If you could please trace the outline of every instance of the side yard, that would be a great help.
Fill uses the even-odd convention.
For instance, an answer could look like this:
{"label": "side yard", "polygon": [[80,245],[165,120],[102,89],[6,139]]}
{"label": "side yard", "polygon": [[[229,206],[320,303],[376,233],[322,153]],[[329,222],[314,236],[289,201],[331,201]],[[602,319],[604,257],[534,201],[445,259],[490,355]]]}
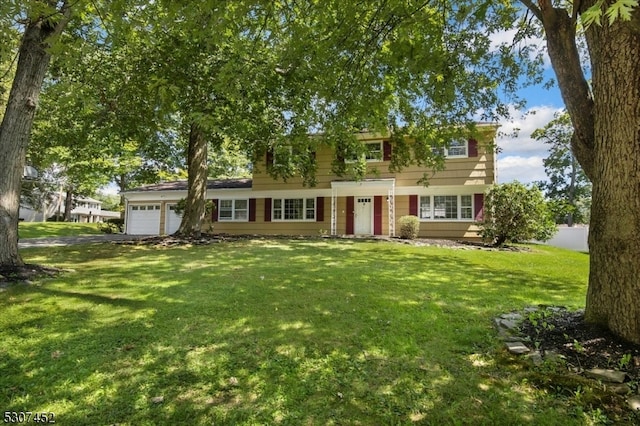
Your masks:
{"label": "side yard", "polygon": [[496,315],[535,304],[563,305],[574,309],[583,305],[588,269],[588,255],[538,245],[530,252],[500,252],[403,245],[391,242],[265,239],[215,243],[207,246],[163,248],[148,246],[102,244],[22,251],[25,261],[73,269],[59,277],[9,288],[0,293],[0,340],[0,404],[6,411],[52,411],[60,424],[352,424],[596,424],[608,415],[614,420],[619,414],[575,398],[580,389],[552,389],[530,380],[529,370],[504,352],[491,322]]}

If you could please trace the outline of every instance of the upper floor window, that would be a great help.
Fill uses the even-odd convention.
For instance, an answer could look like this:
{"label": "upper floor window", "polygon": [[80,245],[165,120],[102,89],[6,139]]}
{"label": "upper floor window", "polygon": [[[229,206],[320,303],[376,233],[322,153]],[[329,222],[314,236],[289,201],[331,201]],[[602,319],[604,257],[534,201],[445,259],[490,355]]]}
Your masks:
{"label": "upper floor window", "polygon": [[451,141],[448,147],[433,147],[432,152],[436,155],[441,155],[447,158],[467,158],[469,155],[469,145],[467,140],[460,139]]}
{"label": "upper floor window", "polygon": [[218,220],[223,221],[248,221],[248,200],[244,199],[229,199],[227,200],[220,200],[218,208]]}
{"label": "upper floor window", "polygon": [[300,198],[301,199],[273,199],[273,220],[292,221],[296,221],[315,220],[315,198],[308,198],[304,199]]}
{"label": "upper floor window", "polygon": [[379,162],[383,161],[384,155],[384,148],[383,141],[372,141],[364,143],[364,153],[359,156],[354,155],[347,161],[351,162],[355,162],[361,159],[367,162]]}

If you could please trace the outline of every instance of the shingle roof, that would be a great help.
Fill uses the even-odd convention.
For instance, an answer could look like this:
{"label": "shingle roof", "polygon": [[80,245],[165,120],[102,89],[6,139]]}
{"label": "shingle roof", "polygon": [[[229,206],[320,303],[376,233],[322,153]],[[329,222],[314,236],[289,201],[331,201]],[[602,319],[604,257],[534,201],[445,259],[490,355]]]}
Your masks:
{"label": "shingle roof", "polygon": [[[178,180],[180,181],[163,182],[158,184],[146,185],[128,190],[126,193],[135,192],[148,192],[171,191],[187,191],[187,180]],[[211,179],[207,181],[207,189],[235,189],[252,188],[252,179],[245,178],[243,179]]]}

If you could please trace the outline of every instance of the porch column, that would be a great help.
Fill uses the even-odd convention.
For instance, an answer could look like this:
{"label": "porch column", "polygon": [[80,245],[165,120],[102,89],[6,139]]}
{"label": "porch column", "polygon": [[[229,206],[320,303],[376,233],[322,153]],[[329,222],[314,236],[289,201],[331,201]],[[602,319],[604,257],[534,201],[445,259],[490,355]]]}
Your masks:
{"label": "porch column", "polygon": [[336,188],[332,188],[331,203],[331,235],[333,236],[337,235],[337,190]]}

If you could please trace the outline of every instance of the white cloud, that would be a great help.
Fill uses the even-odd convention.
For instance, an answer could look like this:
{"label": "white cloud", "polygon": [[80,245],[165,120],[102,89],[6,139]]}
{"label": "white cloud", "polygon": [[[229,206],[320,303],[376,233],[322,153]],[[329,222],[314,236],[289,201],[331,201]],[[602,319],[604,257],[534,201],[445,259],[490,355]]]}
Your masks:
{"label": "white cloud", "polygon": [[[531,134],[537,129],[545,126],[554,118],[554,114],[563,108],[548,106],[539,106],[531,108],[523,113],[512,111],[512,115],[517,118],[501,124],[500,131],[503,135],[497,138],[497,144],[501,151],[498,155],[498,176],[499,184],[516,180],[527,183],[537,180],[546,180],[543,164],[543,160],[548,154],[548,149],[546,145],[531,138]],[[510,134],[517,130],[516,137]]]}
{"label": "white cloud", "polygon": [[516,156],[511,156],[498,159],[498,183],[506,183],[518,180],[523,183],[529,183],[536,181],[546,180],[546,175],[544,170],[543,161],[544,157],[540,156],[532,156],[528,157]]}

